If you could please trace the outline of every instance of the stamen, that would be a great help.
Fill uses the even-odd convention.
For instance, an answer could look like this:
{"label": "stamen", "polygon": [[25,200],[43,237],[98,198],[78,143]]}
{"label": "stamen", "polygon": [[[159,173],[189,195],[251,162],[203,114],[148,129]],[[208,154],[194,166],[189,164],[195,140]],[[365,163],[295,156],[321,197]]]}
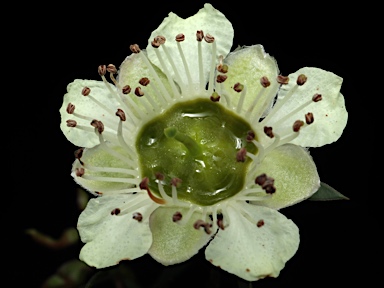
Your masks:
{"label": "stamen", "polygon": [[198,58],[199,70],[199,74],[200,90],[202,91],[204,90],[205,80],[204,82],[203,67],[202,49],[201,42],[204,38],[204,34],[202,30],[198,30],[196,33],[196,38],[198,45]]}
{"label": "stamen", "polygon": [[140,97],[144,96],[144,93],[141,89],[141,87],[136,87],[135,92],[134,92],[136,96]]}
{"label": "stamen", "polygon": [[277,78],[277,82],[280,84],[285,85],[289,83],[289,78],[288,76],[278,75]]}
{"label": "stamen", "polygon": [[134,212],[136,213],[133,213],[132,218],[138,221],[139,222],[141,222],[143,218],[142,214],[138,212]]}
{"label": "stamen", "polygon": [[77,126],[77,122],[74,120],[66,120],[67,126],[68,127],[76,127]]}
{"label": "stamen", "polygon": [[[267,89],[261,89],[256,96],[247,111],[246,114],[245,118],[251,118],[250,116],[257,103],[258,102],[259,102],[261,98],[266,90]],[[260,83],[263,88],[266,88],[270,86],[270,82],[268,78],[265,76],[264,76],[260,79]]]}
{"label": "stamen", "polygon": [[182,215],[181,212],[178,211],[174,213],[172,217],[173,222],[177,222],[181,220],[182,219]]}
{"label": "stamen", "polygon": [[73,114],[75,109],[75,105],[71,104],[73,103],[68,103],[66,110],[67,113],[69,114]]}
{"label": "stamen", "polygon": [[192,155],[196,157],[200,157],[202,154],[202,149],[197,143],[197,142],[187,135],[184,134],[179,132],[176,127],[169,127],[164,129],[164,133],[167,138],[172,138],[182,143],[188,150]]}
{"label": "stamen", "polygon": [[104,124],[100,121],[95,119],[93,120],[92,120],[90,124],[91,124],[91,126],[95,127],[97,130],[99,134],[103,134],[102,133],[104,130]]}
{"label": "stamen", "polygon": [[313,113],[309,112],[306,114],[305,115],[305,119],[307,124],[309,125],[313,123],[314,122],[314,118]]}
{"label": "stamen", "polygon": [[222,74],[218,74],[220,75],[217,75],[216,82],[219,83],[223,83],[227,78],[227,76]]}
{"label": "stamen", "polygon": [[186,39],[185,38],[184,34],[178,34],[175,38],[176,42],[177,40],[177,45],[183,64],[187,77],[189,87],[192,83],[192,81],[188,65],[183,52],[180,42],[182,42]]}
{"label": "stamen", "polygon": [[[185,225],[190,219],[192,215],[198,208],[196,205],[191,204],[187,207],[189,207],[189,209],[186,215],[184,215],[182,220],[181,220],[178,222],[182,225]],[[183,203],[185,202],[181,202],[179,203]]]}
{"label": "stamen", "polygon": [[117,70],[115,66],[116,65],[110,64],[106,66],[106,68],[109,73],[110,73],[110,77],[113,83],[118,87],[118,84],[114,76],[114,74],[117,74]]}
{"label": "stamen", "polygon": [[240,113],[242,109],[244,101],[247,91],[247,89],[245,85],[238,83],[236,83],[234,87],[234,90],[237,92],[241,92],[240,98],[238,102],[237,109],[236,108],[237,113]]}
{"label": "stamen", "polygon": [[210,72],[208,86],[208,92],[210,95],[213,91],[214,80],[213,80],[215,72],[216,60],[216,52],[217,48],[216,44],[215,39],[212,35],[208,34],[204,37],[204,38],[206,42],[212,44],[212,49],[211,54],[212,52],[211,63]]}
{"label": "stamen", "polygon": [[82,166],[86,168],[86,170],[89,170],[98,172],[102,172],[119,173],[126,174],[136,177],[139,175],[137,170],[131,169],[122,168],[110,167],[104,167],[92,166],[87,164]]}
{"label": "stamen", "polygon": [[264,173],[256,177],[255,182],[255,184],[257,184],[261,186],[268,194],[273,194],[276,190],[276,188],[274,186],[274,179],[271,177],[269,177]]}
{"label": "stamen", "polygon": [[[147,111],[148,113],[152,113],[154,111],[152,110],[156,111],[158,110],[158,106],[153,100],[151,95],[147,94],[145,98],[150,104],[153,108],[153,110],[148,106],[145,102],[141,102]],[[134,92],[136,96],[141,97],[145,94],[141,87],[137,87]],[[150,83],[150,80],[146,77],[144,77],[139,80],[139,84],[146,86]],[[157,94],[158,98],[160,97],[162,97],[158,94],[156,89],[154,89],[155,93]]]}
{"label": "stamen", "polygon": [[142,181],[141,181],[139,185],[140,189],[145,190],[146,190],[148,194],[152,201],[158,204],[164,204],[167,202],[164,199],[158,198],[153,195],[150,190],[148,185],[149,181],[149,179],[148,177],[144,177]]}
{"label": "stamen", "polygon": [[159,101],[160,101],[162,106],[167,106],[167,102],[171,100],[171,97],[165,88],[162,82],[155,71],[152,65],[149,61],[145,53],[140,53],[141,50],[137,44],[135,44],[130,46],[132,52],[140,55],[140,56],[145,63],[152,77],[155,81],[159,89],[162,93],[160,94]]}
{"label": "stamen", "polygon": [[171,182],[172,188],[172,199],[174,204],[178,203],[177,190],[181,185],[182,181],[180,178],[175,178],[177,177],[173,178],[172,178]]}
{"label": "stamen", "polygon": [[264,132],[268,137],[273,138],[274,138],[273,128],[272,127],[264,126]]}
{"label": "stamen", "polygon": [[225,74],[226,73],[228,72],[228,65],[224,64],[223,63],[223,58],[224,58],[221,54],[219,57],[218,63],[219,62],[218,66],[217,67],[217,71],[218,71]]}
{"label": "stamen", "polygon": [[293,130],[294,132],[298,132],[300,129],[304,124],[304,122],[300,120],[296,120],[293,125]]}
{"label": "stamen", "polygon": [[203,227],[206,234],[211,234],[211,230],[210,229],[212,225],[203,221],[204,220],[198,220],[193,224],[195,225],[193,225],[196,230],[199,230],[200,227]]}
{"label": "stamen", "polygon": [[111,215],[119,215],[121,211],[119,208],[116,208],[111,211]]}
{"label": "stamen", "polygon": [[242,147],[236,154],[236,158],[237,162],[245,162],[247,154],[246,148],[244,147]]}
{"label": "stamen", "polygon": [[114,114],[120,118],[119,125],[118,123],[117,136],[118,140],[121,146],[125,148],[125,151],[127,151],[131,158],[131,159],[135,159],[137,157],[135,152],[132,149],[125,141],[123,136],[122,125],[126,120],[126,116],[125,112],[121,109],[118,108],[116,113]]}
{"label": "stamen", "polygon": [[81,158],[83,154],[84,148],[81,148],[77,149],[74,153],[75,158],[79,161],[81,165],[84,165],[83,160],[82,162]]}
{"label": "stamen", "polygon": [[256,223],[258,224],[256,224],[259,229],[261,227],[264,226],[265,223],[263,219],[261,219]]}
{"label": "stamen", "polygon": [[76,176],[78,177],[82,177],[83,176],[85,172],[84,168],[76,168],[75,171]]}
{"label": "stamen", "polygon": [[162,181],[158,181],[158,189],[161,196],[166,202],[170,202],[174,200],[169,196],[166,193],[164,189],[164,187],[162,183],[160,182]]}

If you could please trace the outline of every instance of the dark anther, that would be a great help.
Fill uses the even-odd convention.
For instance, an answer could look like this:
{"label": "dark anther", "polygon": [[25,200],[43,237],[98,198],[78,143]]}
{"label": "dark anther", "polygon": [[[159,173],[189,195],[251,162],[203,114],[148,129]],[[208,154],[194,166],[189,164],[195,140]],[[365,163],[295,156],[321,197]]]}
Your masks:
{"label": "dark anther", "polygon": [[185,35],[181,33],[177,35],[176,35],[175,39],[177,42],[181,42],[185,40]]}
{"label": "dark anther", "polygon": [[75,109],[75,105],[71,104],[73,103],[68,103],[66,110],[67,113],[69,114],[73,114],[73,113]]}
{"label": "dark anther", "polygon": [[104,76],[106,74],[107,68],[106,70],[106,65],[100,65],[98,68],[98,73],[100,76]]}
{"label": "dark anther", "polygon": [[135,54],[140,52],[141,50],[140,51],[139,45],[135,44],[131,44],[133,45],[129,45],[131,46],[129,47],[132,53],[136,53]]}
{"label": "dark anther", "polygon": [[177,187],[177,188],[180,187],[180,186],[182,182],[183,181],[179,178],[175,177],[171,179],[171,185]]}
{"label": "dark anther", "polygon": [[255,182],[255,184],[257,184],[261,186],[268,194],[273,194],[276,190],[276,188],[274,186],[274,179],[271,177],[269,177],[264,173],[256,177]]}
{"label": "dark anther", "polygon": [[271,83],[270,83],[269,79],[265,76],[263,76],[260,80],[261,85],[265,88],[269,87]]}
{"label": "dark anther", "polygon": [[125,113],[122,109],[118,108],[116,113],[114,114],[117,116],[122,120],[120,121],[126,121],[126,117]]}
{"label": "dark anther", "polygon": [[257,184],[261,186],[265,183],[267,179],[267,175],[264,173],[256,177],[255,182],[255,184]]}
{"label": "dark anther", "polygon": [[289,77],[287,76],[278,75],[277,78],[277,82],[280,84],[288,84],[289,82]]}
{"label": "dark anther", "polygon": [[94,119],[95,120],[92,120],[90,124],[94,127],[97,128],[98,132],[101,134],[104,130],[104,126],[102,122],[98,120]]}
{"label": "dark anther", "polygon": [[219,66],[218,64],[217,70],[222,73],[227,73],[228,71],[228,66],[225,64],[220,64]]}
{"label": "dark anther", "polygon": [[236,154],[236,158],[237,162],[245,162],[246,158],[246,156],[247,152],[245,147],[241,148]]}
{"label": "dark anther", "polygon": [[136,87],[135,92],[134,92],[136,96],[140,97],[144,96],[144,92],[142,91],[140,87]]}
{"label": "dark anther", "polygon": [[259,228],[263,226],[264,225],[264,221],[265,220],[261,219],[257,222],[257,227],[259,227]]}
{"label": "dark anther", "polygon": [[297,79],[297,83],[296,81],[297,85],[298,85],[300,86],[306,83],[307,79],[307,78],[304,74],[300,74]]}
{"label": "dark anther", "polygon": [[176,222],[181,220],[182,218],[182,214],[178,211],[174,213],[172,217],[173,222]]}
{"label": "dark anther", "polygon": [[155,175],[156,179],[161,181],[165,179],[165,178],[164,174],[163,174],[159,172],[155,172]]}
{"label": "dark anther", "polygon": [[154,40],[151,42],[151,46],[154,48],[159,48],[160,47],[160,43]]}
{"label": "dark anther", "polygon": [[221,214],[217,214],[217,223],[218,227],[222,230],[224,230],[225,226],[224,228],[223,215]]}
{"label": "dark anther", "polygon": [[210,228],[211,226],[211,224],[207,223],[202,220],[197,220],[193,225],[193,227],[197,230],[201,227],[203,227],[205,232],[208,234],[212,233],[211,232]]}
{"label": "dark anther", "polygon": [[155,41],[161,44],[161,45],[165,43],[166,39],[164,36],[159,35],[158,37],[157,35],[154,39],[154,41]]}
{"label": "dark anther", "polygon": [[150,83],[150,80],[146,77],[144,77],[140,79],[139,82],[141,85],[146,86]]}
{"label": "dark anther", "polygon": [[142,181],[141,181],[139,185],[140,189],[144,190],[148,190],[149,189],[148,185],[149,181],[149,178],[148,177],[144,177]]}
{"label": "dark anther", "polygon": [[223,83],[227,78],[227,76],[225,75],[219,74],[218,76],[217,74],[216,82],[219,83]]}
{"label": "dark anther", "polygon": [[202,30],[198,30],[196,33],[196,40],[200,42],[203,40],[204,36],[204,34]]}
{"label": "dark anther", "polygon": [[215,39],[212,35],[208,34],[207,33],[204,37],[204,40],[208,43],[213,43]]}
{"label": "dark anther", "polygon": [[115,66],[116,65],[110,64],[106,66],[106,68],[108,72],[113,74],[117,74],[117,70]]}
{"label": "dark anther", "polygon": [[264,128],[264,132],[268,137],[272,138],[274,137],[273,128],[271,127],[265,126]]}
{"label": "dark anther", "polygon": [[217,92],[213,92],[211,96],[210,95],[210,100],[214,102],[218,102],[220,100],[220,96]]}
{"label": "dark anther", "polygon": [[76,176],[78,177],[82,177],[83,176],[85,171],[84,168],[76,168],[75,171]]}
{"label": "dark anther", "polygon": [[298,132],[300,129],[304,124],[304,122],[300,120],[296,120],[293,125],[293,130],[294,132]]}
{"label": "dark anther", "polygon": [[82,95],[84,96],[88,96],[90,93],[91,89],[88,87],[84,87],[82,90]]}
{"label": "dark anther", "polygon": [[245,86],[239,83],[236,83],[233,88],[236,92],[241,92],[243,89],[244,87]]}
{"label": "dark anther", "polygon": [[314,118],[313,113],[309,112],[306,114],[305,113],[305,118],[306,122],[308,125],[313,123],[314,122]]}
{"label": "dark anther", "polygon": [[143,218],[142,214],[138,212],[136,212],[132,214],[134,215],[131,217],[139,222],[141,222]]}
{"label": "dark anther", "polygon": [[255,135],[256,136],[254,131],[251,130],[247,132],[246,140],[249,142],[250,142],[255,139]]}
{"label": "dark anther", "polygon": [[67,127],[76,127],[77,123],[75,120],[67,120],[66,123],[67,123]]}
{"label": "dark anther", "polygon": [[158,204],[165,204],[166,202],[165,200],[161,198],[157,198],[157,197],[153,195],[149,188],[148,183],[149,183],[149,179],[148,177],[144,177],[142,181],[141,181],[139,185],[140,189],[145,190],[147,191],[148,195],[152,201],[153,201]]}
{"label": "dark anther", "polygon": [[111,211],[111,215],[116,215],[120,214],[121,210],[118,208],[116,208]]}
{"label": "dark anther", "polygon": [[75,158],[79,161],[81,165],[85,164],[81,161],[81,158],[83,154],[84,148],[80,148],[78,149],[74,152],[74,154]]}
{"label": "dark anther", "polygon": [[125,85],[122,89],[122,93],[125,94],[129,94],[131,91],[131,87],[129,85]]}
{"label": "dark anther", "polygon": [[314,96],[312,98],[313,101],[316,102],[323,100],[322,99],[322,95],[320,94],[314,94]]}

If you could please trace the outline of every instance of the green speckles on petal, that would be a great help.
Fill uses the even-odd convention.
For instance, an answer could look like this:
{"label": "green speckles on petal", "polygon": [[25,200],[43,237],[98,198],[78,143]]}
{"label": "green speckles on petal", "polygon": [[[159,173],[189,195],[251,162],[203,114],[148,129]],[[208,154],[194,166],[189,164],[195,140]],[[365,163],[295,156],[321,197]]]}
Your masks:
{"label": "green speckles on petal", "polygon": [[[230,225],[223,230],[219,230],[217,234],[207,247],[205,253],[206,259],[216,266],[249,281],[255,281],[267,277],[277,277],[287,261],[296,253],[299,243],[299,232],[297,226],[283,215],[276,211],[266,207],[256,206],[243,202],[243,204],[235,207],[229,206],[226,212],[229,216],[230,220]],[[247,214],[247,218],[243,215]]]}
{"label": "green speckles on petal", "polygon": [[271,208],[278,209],[295,204],[309,197],[319,189],[320,181],[315,164],[307,151],[303,148],[290,144],[286,144],[275,149],[268,153],[258,168],[256,174],[257,175],[264,173],[275,179],[274,184],[276,188],[276,191],[270,199],[258,202],[257,205],[266,206]]}
{"label": "green speckles on petal", "polygon": [[176,207],[161,207],[152,213],[150,220],[150,225],[153,236],[153,243],[148,253],[156,260],[164,265],[169,265],[179,263],[187,260],[197,253],[199,249],[203,247],[209,240],[211,236],[206,234],[202,229],[198,230],[194,229],[193,226],[194,222],[201,219],[201,214],[195,211],[187,223],[183,224],[173,222],[172,217],[175,212],[181,212],[182,215],[187,215],[188,209]]}

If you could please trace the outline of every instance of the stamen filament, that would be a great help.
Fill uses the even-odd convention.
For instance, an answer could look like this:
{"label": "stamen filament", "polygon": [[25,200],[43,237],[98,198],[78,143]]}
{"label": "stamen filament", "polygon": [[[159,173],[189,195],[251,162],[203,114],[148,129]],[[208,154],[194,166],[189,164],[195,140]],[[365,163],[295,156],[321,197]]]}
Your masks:
{"label": "stamen filament", "polygon": [[117,173],[121,173],[131,175],[137,177],[135,176],[139,176],[139,174],[137,170],[123,168],[111,167],[105,167],[93,166],[85,164],[82,166],[87,170],[95,171],[100,172],[106,172]]}
{"label": "stamen filament", "polygon": [[240,113],[242,109],[243,105],[247,90],[247,86],[245,85],[243,85],[243,88],[241,92],[240,98],[238,102],[237,109],[236,108],[237,113]]}
{"label": "stamen filament", "polygon": [[158,189],[161,196],[166,202],[170,203],[172,199],[171,197],[167,195],[165,191],[162,183],[160,182],[162,181],[158,181]]}
{"label": "stamen filament", "polygon": [[172,185],[172,199],[174,204],[177,204],[179,201],[177,195],[177,190],[176,186]]}
{"label": "stamen filament", "polygon": [[252,114],[253,110],[255,107],[257,103],[261,98],[265,92],[266,90],[266,88],[262,88],[264,89],[261,89],[254,99],[254,100],[248,109],[245,116],[246,119],[253,119],[249,116]]}
{"label": "stamen filament", "polygon": [[180,43],[178,41],[177,43],[178,49],[182,60],[185,71],[187,76],[188,86],[191,87],[192,83],[192,79],[190,73],[188,65],[186,60]]}
{"label": "stamen filament", "polygon": [[192,215],[198,208],[198,206],[191,204],[189,206],[189,210],[185,216],[184,214],[182,220],[181,220],[177,223],[180,223],[182,225],[187,223],[190,219]]}
{"label": "stamen filament", "polygon": [[[175,74],[176,79],[181,89],[183,95],[183,92],[185,92],[185,87],[184,83],[181,79],[179,72],[174,62],[172,57],[171,56],[165,43],[161,45],[162,49],[163,49],[166,56],[168,60],[172,67]],[[174,95],[178,95],[180,94],[176,94]]]}
{"label": "stamen filament", "polygon": [[312,103],[314,103],[312,99],[311,99],[301,105],[289,113],[285,115],[277,121],[272,124],[277,127],[279,125],[284,121],[286,120],[290,117],[304,108]]}
{"label": "stamen filament", "polygon": [[124,205],[121,209],[121,211],[119,215],[125,215],[145,206],[149,205],[153,203],[150,199],[146,198],[146,199],[139,201],[138,202],[135,198],[132,202],[128,202],[126,206]]}
{"label": "stamen filament", "polygon": [[216,45],[216,41],[214,41],[211,43],[212,47],[212,54],[211,63],[209,80],[208,85],[208,94],[211,95],[213,91],[214,82],[214,78],[216,63],[216,52],[217,48]]}
{"label": "stamen filament", "polygon": [[198,55],[199,73],[199,77],[200,87],[199,87],[201,91],[204,91],[205,87],[205,84],[203,70],[203,64],[202,51],[202,47],[201,45],[202,41],[198,41]]}
{"label": "stamen filament", "polygon": [[85,174],[81,177],[84,179],[96,181],[109,182],[130,183],[128,184],[139,184],[139,182],[137,178],[127,178],[113,177],[95,176]]}
{"label": "stamen filament", "polygon": [[125,142],[122,131],[122,122],[124,122],[120,120],[118,126],[118,132],[117,134],[118,140],[120,144],[128,153],[132,159],[138,158],[134,152],[131,147],[130,148],[126,142]]}
{"label": "stamen filament", "polygon": [[[259,109],[253,117],[253,121],[252,123],[253,125],[257,125],[258,124],[260,119],[265,111],[269,102],[270,104],[272,100],[276,95],[279,87],[279,83],[276,81],[272,81],[272,84],[267,88],[263,90],[269,89],[267,91],[268,95],[265,97],[260,109]],[[272,109],[271,113],[273,111]]]}

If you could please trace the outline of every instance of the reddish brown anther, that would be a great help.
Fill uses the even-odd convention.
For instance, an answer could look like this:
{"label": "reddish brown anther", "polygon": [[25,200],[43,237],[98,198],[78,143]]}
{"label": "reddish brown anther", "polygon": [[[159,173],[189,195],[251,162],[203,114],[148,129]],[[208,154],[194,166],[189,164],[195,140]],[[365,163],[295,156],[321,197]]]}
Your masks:
{"label": "reddish brown anther", "polygon": [[106,68],[108,72],[113,74],[117,74],[117,70],[115,66],[116,65],[110,64],[106,66]]}
{"label": "reddish brown anther", "polygon": [[273,194],[276,190],[276,188],[274,186],[274,179],[271,177],[269,177],[264,173],[256,177],[255,181],[256,182],[254,183],[259,185],[265,190],[267,194]]}
{"label": "reddish brown anther", "polygon": [[217,83],[223,83],[227,78],[227,76],[222,74],[218,74],[220,75],[217,75],[216,80]]}
{"label": "reddish brown anther", "polygon": [[280,84],[284,85],[289,83],[289,78],[288,76],[278,75],[277,78],[277,82]]}
{"label": "reddish brown anther", "polygon": [[255,184],[257,184],[261,186],[265,183],[267,179],[267,175],[264,173],[256,177],[255,182]]}
{"label": "reddish brown anther", "polygon": [[126,121],[126,117],[125,113],[122,109],[118,108],[116,113],[114,114],[119,117],[121,121]]}
{"label": "reddish brown anther", "polygon": [[150,80],[146,77],[144,77],[140,79],[139,82],[141,85],[146,86],[150,83]]}
{"label": "reddish brown anther", "polygon": [[144,96],[144,92],[142,91],[141,87],[136,87],[135,92],[134,92],[136,96],[140,97]]}
{"label": "reddish brown anther", "polygon": [[179,178],[175,177],[171,179],[171,185],[177,187],[177,188],[181,186],[182,180]]}
{"label": "reddish brown anther", "polygon": [[172,217],[173,222],[177,222],[181,220],[182,219],[182,215],[181,212],[178,211],[174,213]]}
{"label": "reddish brown anther", "polygon": [[75,158],[79,160],[80,160],[83,154],[84,148],[81,148],[77,149],[74,153]]}
{"label": "reddish brown anther", "polygon": [[321,94],[317,94],[316,92],[312,98],[312,99],[314,102],[318,102],[322,100],[322,95]]}
{"label": "reddish brown anther", "polygon": [[308,125],[313,123],[314,122],[314,118],[313,113],[309,112],[306,114],[305,113],[305,118],[306,122]]}
{"label": "reddish brown anther", "polygon": [[258,226],[259,228],[263,226],[265,225],[263,224],[265,224],[263,219],[261,219],[257,222],[256,226],[257,224],[257,228]]}
{"label": "reddish brown anther", "polygon": [[107,70],[106,65],[102,65],[98,66],[98,73],[100,76],[104,76],[105,75]]}
{"label": "reddish brown anther", "polygon": [[81,90],[83,91],[81,92],[83,96],[88,96],[90,94],[91,90],[89,87],[85,87]]}
{"label": "reddish brown anther", "polygon": [[151,42],[151,46],[154,48],[159,48],[160,47],[160,43],[154,40]]}
{"label": "reddish brown anther", "polygon": [[242,147],[236,154],[236,158],[237,162],[245,162],[246,158],[247,152],[245,147]]}
{"label": "reddish brown anther", "polygon": [[142,50],[138,47],[140,46],[136,44],[131,44],[129,48],[130,48],[131,52],[136,54],[140,52]]}
{"label": "reddish brown anther", "polygon": [[100,134],[104,131],[104,124],[100,121],[95,119],[93,120],[92,120],[90,124],[97,129]]}
{"label": "reddish brown anther", "polygon": [[131,87],[129,85],[125,85],[122,89],[122,93],[125,94],[129,94],[131,91]]}
{"label": "reddish brown anther", "polygon": [[67,123],[67,127],[76,127],[77,126],[77,122],[74,120],[67,120],[66,123]]}
{"label": "reddish brown anther", "polygon": [[264,128],[264,132],[268,137],[272,138],[274,137],[273,128],[271,127],[265,126]]}
{"label": "reddish brown anther", "polygon": [[255,135],[256,136],[254,131],[251,130],[247,132],[247,134],[246,138],[247,142],[250,142],[255,139]]}
{"label": "reddish brown anther", "polygon": [[300,120],[296,120],[293,125],[293,130],[294,132],[298,132],[300,129],[304,124],[304,122]]}
{"label": "reddish brown anther", "polygon": [[160,198],[158,198],[151,193],[153,192],[150,191],[148,183],[149,183],[149,179],[148,177],[144,177],[142,181],[141,181],[139,185],[140,189],[145,190],[147,191],[148,195],[152,201],[153,201],[158,204],[164,204],[167,202],[164,199]]}
{"label": "reddish brown anther", "polygon": [[163,36],[159,35],[158,37],[157,35],[154,39],[154,41],[159,42],[161,45],[165,43],[166,42],[166,38]]}
{"label": "reddish brown anther", "polygon": [[244,85],[240,84],[241,83],[236,83],[233,88],[236,92],[240,92],[244,89]]}
{"label": "reddish brown anther", "polygon": [[265,88],[269,87],[271,83],[270,83],[269,79],[265,76],[261,77],[260,81],[261,85]]}
{"label": "reddish brown anther", "polygon": [[205,232],[208,234],[211,234],[211,229],[210,231],[211,224],[208,223],[203,221],[204,220],[197,220],[193,225],[193,227],[197,230],[201,227],[203,227]]}
{"label": "reddish brown anther", "polygon": [[149,189],[148,182],[149,184],[149,179],[148,177],[144,177],[142,181],[141,181],[139,185],[140,189],[145,190]]}
{"label": "reddish brown anther", "polygon": [[210,95],[210,100],[214,102],[218,102],[220,100],[220,96],[217,92],[213,92],[211,96]]}
{"label": "reddish brown anther", "polygon": [[156,179],[161,181],[165,179],[165,178],[164,174],[160,173],[161,172],[156,172],[155,175]]}
{"label": "reddish brown anther", "polygon": [[75,109],[75,105],[71,104],[73,103],[68,103],[66,110],[67,113],[69,114],[73,114],[73,113]]}
{"label": "reddish brown anther", "polygon": [[139,222],[141,222],[143,218],[142,214],[138,212],[136,212],[132,214],[132,218],[138,221]]}
{"label": "reddish brown anther", "polygon": [[225,228],[223,220],[223,216],[222,214],[218,214],[217,217],[217,223],[218,227],[222,230],[226,229]]}
{"label": "reddish brown anther", "polygon": [[204,34],[202,30],[198,30],[196,33],[196,40],[200,42],[203,40],[204,36]]}
{"label": "reddish brown anther", "polygon": [[228,71],[228,65],[224,64],[221,64],[217,66],[217,70],[222,73],[227,73]]}
{"label": "reddish brown anther", "polygon": [[215,39],[212,35],[208,34],[207,33],[204,37],[204,40],[208,43],[213,43]]}
{"label": "reddish brown anther", "polygon": [[83,176],[85,172],[84,168],[76,168],[75,171],[76,176],[78,177],[82,177]]}
{"label": "reddish brown anther", "polygon": [[111,215],[116,215],[120,214],[121,210],[118,208],[116,208],[111,211]]}
{"label": "reddish brown anther", "polygon": [[307,79],[307,78],[304,74],[300,74],[298,77],[296,83],[298,83],[296,84],[300,86],[306,83]]}
{"label": "reddish brown anther", "polygon": [[177,42],[181,42],[185,40],[185,35],[181,33],[177,35],[176,35],[175,39]]}

